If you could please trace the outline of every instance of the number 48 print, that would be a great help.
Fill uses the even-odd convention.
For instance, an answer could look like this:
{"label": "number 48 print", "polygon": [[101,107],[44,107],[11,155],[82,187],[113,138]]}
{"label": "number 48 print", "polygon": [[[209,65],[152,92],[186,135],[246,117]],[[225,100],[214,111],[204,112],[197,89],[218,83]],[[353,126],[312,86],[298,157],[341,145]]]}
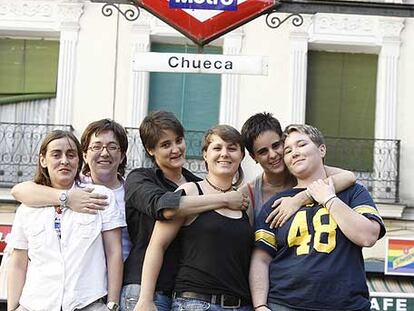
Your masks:
{"label": "number 48 print", "polygon": [[[316,251],[324,253],[329,253],[336,248],[336,234],[337,224],[326,208],[320,208],[313,217],[314,237],[313,246]],[[295,216],[291,224],[288,234],[288,247],[298,246],[296,252],[298,256],[309,254],[311,237],[308,226],[306,216],[306,211],[299,211]],[[327,215],[329,220],[327,224],[322,224],[322,216]],[[322,242],[321,240],[323,233],[327,234],[327,242]]]}

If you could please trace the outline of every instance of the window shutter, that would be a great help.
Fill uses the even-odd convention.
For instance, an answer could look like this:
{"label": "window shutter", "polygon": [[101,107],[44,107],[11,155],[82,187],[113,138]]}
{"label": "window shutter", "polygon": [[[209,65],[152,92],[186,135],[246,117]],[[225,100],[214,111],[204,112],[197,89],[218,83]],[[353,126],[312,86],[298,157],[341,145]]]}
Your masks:
{"label": "window shutter", "polygon": [[55,97],[58,66],[59,42],[53,41],[35,40],[0,39],[0,104],[5,103],[10,103]]}
{"label": "window shutter", "polygon": [[[366,54],[336,53],[315,51],[308,51],[308,67],[306,123],[313,125],[320,129],[326,137],[333,137],[327,139],[327,164],[346,168],[357,171],[372,171],[375,127],[376,80],[378,55]],[[356,138],[364,140],[352,140],[346,138]]]}

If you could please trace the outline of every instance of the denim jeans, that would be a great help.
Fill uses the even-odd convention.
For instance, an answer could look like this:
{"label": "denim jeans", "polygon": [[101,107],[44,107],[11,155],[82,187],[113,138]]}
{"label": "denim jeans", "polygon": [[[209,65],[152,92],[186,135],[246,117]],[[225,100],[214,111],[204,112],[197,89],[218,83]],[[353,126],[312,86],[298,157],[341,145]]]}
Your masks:
{"label": "denim jeans", "polygon": [[[136,304],[137,304],[139,296],[141,286],[137,284],[131,284],[123,286],[121,293],[120,304],[120,311],[133,311]],[[154,297],[154,301],[155,305],[159,311],[171,311],[171,306],[172,300],[170,296],[161,295],[160,293],[156,292]]]}
{"label": "denim jeans", "polygon": [[212,311],[251,311],[254,309],[250,306],[244,306],[237,308],[224,308],[219,305],[210,303],[203,301],[195,299],[183,298],[175,298],[173,300],[172,307],[171,311],[207,311],[205,310]]}
{"label": "denim jeans", "polygon": [[[75,310],[84,311],[108,311],[108,309],[106,305],[104,303],[100,302],[94,302],[83,308],[79,309],[75,309]],[[30,311],[22,306],[20,306],[14,311]]]}
{"label": "denim jeans", "polygon": [[281,305],[274,303],[268,303],[269,308],[273,311],[301,311],[298,309],[296,309]]}

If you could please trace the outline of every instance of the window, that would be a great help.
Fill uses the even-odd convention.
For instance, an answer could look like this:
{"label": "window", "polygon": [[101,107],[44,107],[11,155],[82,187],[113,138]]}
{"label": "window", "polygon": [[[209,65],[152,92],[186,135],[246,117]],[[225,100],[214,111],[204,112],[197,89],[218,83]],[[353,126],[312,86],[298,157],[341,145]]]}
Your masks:
{"label": "window", "polygon": [[306,122],[319,128],[327,138],[328,151],[326,160],[328,165],[338,166],[357,171],[372,171],[374,141],[375,133],[375,107],[376,99],[377,55],[366,54],[337,53],[314,51],[308,51],[308,74],[307,89]]}
{"label": "window", "polygon": [[[39,121],[39,123],[47,123],[50,118],[52,108],[56,94],[56,87],[58,66],[59,42],[54,41],[38,40],[8,39],[0,39],[0,108],[1,116],[0,121],[19,122]],[[33,120],[26,120],[31,117]]]}
{"label": "window", "polygon": [[[200,143],[203,132],[212,126],[218,123],[219,113],[221,82],[221,75],[211,74],[160,73],[150,73],[149,111],[164,110],[173,112],[182,123],[186,130],[187,150],[187,156],[199,156],[200,152]],[[179,53],[198,53],[198,48],[194,46],[189,46],[165,44],[153,43],[151,49],[154,52]],[[216,47],[205,47],[202,53],[215,54],[221,54],[223,49]]]}

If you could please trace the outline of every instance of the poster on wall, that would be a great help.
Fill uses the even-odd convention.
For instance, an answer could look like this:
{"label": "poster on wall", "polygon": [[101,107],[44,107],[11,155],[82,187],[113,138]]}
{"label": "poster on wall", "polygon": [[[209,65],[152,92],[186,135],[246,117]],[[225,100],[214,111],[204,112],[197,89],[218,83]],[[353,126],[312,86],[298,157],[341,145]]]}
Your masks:
{"label": "poster on wall", "polygon": [[135,0],[137,4],[153,14],[183,34],[197,44],[202,46],[228,32],[238,27],[271,10],[275,7],[276,0]]}
{"label": "poster on wall", "polygon": [[386,244],[386,249],[385,266],[384,273],[391,275],[405,275],[414,276],[414,238],[388,238]]}
{"label": "poster on wall", "polygon": [[2,255],[6,246],[6,239],[9,234],[10,234],[12,226],[11,224],[0,224],[0,255]]}

